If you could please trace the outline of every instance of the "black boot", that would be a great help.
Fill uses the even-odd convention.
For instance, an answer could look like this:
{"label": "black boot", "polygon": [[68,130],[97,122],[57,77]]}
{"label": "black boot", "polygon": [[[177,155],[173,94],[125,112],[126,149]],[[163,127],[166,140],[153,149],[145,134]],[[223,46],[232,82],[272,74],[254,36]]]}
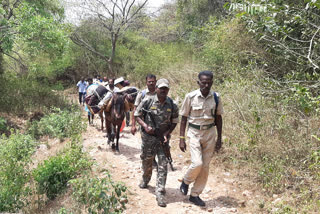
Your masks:
{"label": "black boot", "polygon": [[189,185],[185,184],[183,180],[180,187],[180,191],[185,195],[187,195],[188,191]]}
{"label": "black boot", "polygon": [[195,197],[190,195],[189,200],[191,202],[198,206],[204,207],[205,206],[205,202],[198,196]]}
{"label": "black boot", "polygon": [[166,207],[166,203],[164,197],[164,195],[160,194],[161,195],[157,195],[156,198],[158,205],[158,206],[162,207]]}

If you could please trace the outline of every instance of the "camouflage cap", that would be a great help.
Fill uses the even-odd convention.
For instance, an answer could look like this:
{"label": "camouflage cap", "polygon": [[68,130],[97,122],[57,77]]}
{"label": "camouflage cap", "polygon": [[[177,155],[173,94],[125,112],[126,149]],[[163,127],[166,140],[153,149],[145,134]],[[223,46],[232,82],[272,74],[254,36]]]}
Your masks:
{"label": "camouflage cap", "polygon": [[170,88],[169,85],[169,81],[167,79],[161,78],[163,79],[159,79],[156,84],[156,85],[158,88],[165,87]]}

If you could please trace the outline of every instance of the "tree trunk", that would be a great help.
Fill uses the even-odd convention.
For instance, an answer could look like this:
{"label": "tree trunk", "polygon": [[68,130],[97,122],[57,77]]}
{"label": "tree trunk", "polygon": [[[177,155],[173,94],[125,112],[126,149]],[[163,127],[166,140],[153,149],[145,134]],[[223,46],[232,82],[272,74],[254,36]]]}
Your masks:
{"label": "tree trunk", "polygon": [[116,46],[118,35],[116,34],[112,34],[111,38],[112,40],[112,50],[111,55],[108,61],[108,65],[109,71],[113,74],[115,74],[113,68],[113,63],[115,55],[116,50]]}

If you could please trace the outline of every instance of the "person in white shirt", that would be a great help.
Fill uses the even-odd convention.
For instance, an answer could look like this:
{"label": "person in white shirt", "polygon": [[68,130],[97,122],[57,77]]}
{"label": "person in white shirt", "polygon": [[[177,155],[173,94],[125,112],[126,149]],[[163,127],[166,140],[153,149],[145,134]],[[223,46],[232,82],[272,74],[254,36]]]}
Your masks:
{"label": "person in white shirt", "polygon": [[84,96],[86,92],[86,89],[88,85],[86,81],[85,82],[83,76],[80,81],[77,84],[78,89],[79,93],[79,102],[81,106],[81,102],[84,106]]}

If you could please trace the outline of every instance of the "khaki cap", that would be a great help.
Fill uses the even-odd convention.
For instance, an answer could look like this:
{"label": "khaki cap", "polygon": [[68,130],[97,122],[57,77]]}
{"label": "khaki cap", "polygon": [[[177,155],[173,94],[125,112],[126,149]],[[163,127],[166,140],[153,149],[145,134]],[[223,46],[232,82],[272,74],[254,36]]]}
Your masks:
{"label": "khaki cap", "polygon": [[163,79],[159,79],[156,84],[156,85],[158,88],[165,87],[170,88],[169,85],[169,81],[167,79],[161,78]]}

